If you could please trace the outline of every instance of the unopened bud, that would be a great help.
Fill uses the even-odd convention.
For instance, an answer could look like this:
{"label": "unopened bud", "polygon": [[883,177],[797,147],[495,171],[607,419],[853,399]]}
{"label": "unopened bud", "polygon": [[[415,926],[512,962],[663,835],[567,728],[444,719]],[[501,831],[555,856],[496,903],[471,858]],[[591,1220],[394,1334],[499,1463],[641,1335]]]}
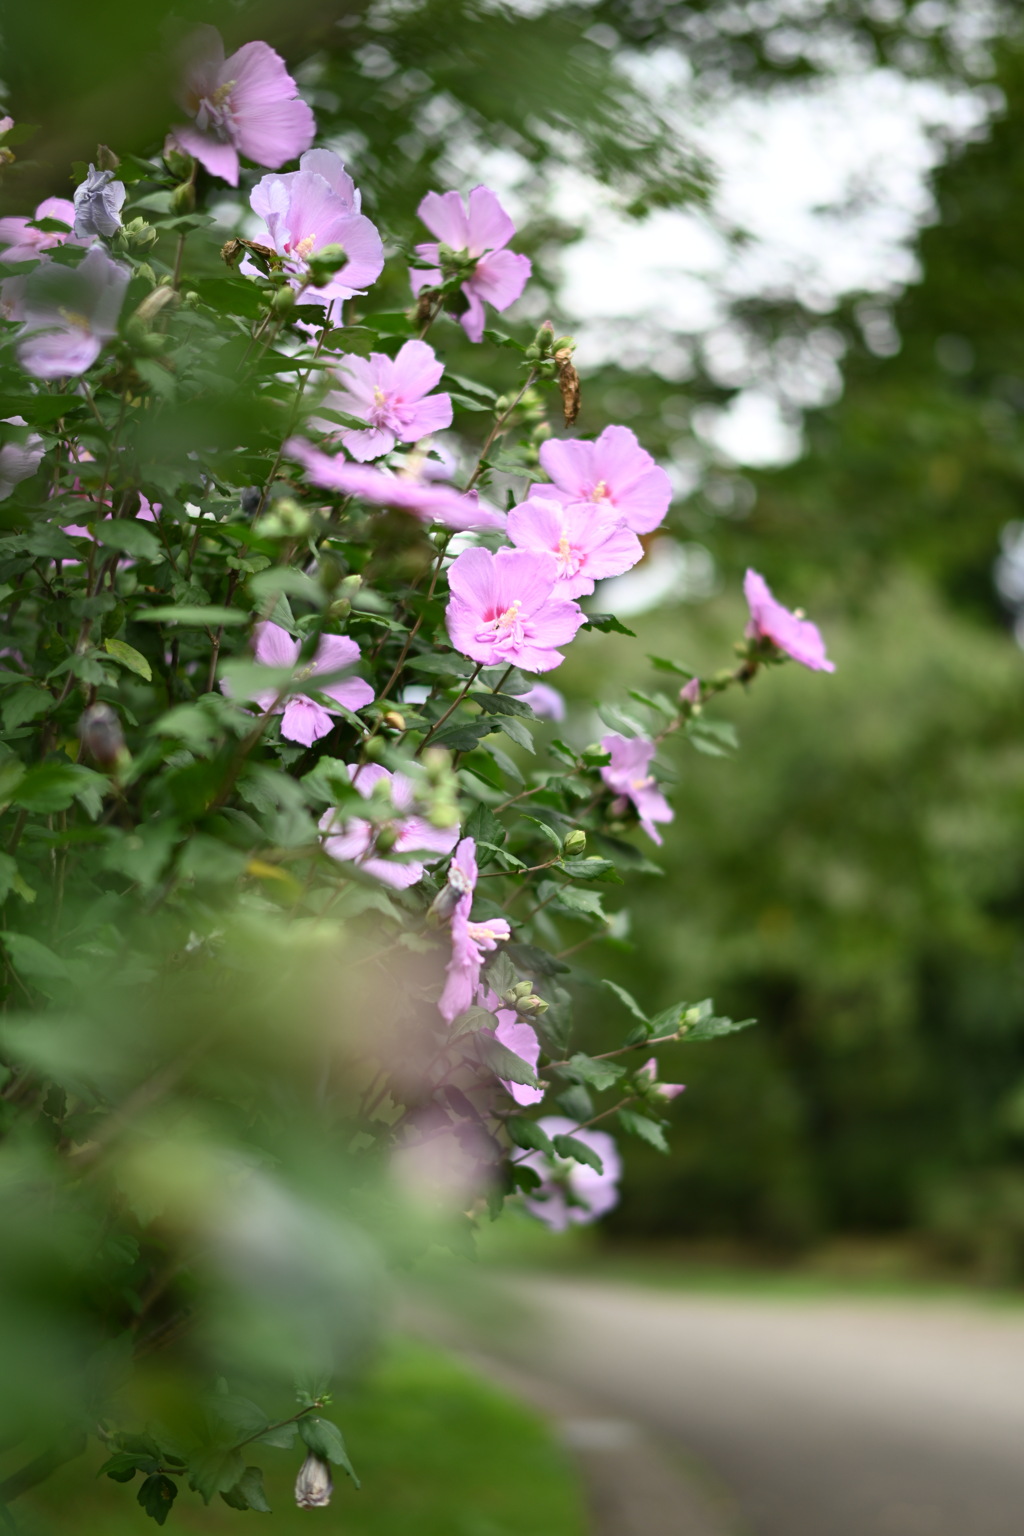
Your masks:
{"label": "unopened bud", "polygon": [[147,326],[151,325],[162,311],[170,305],[176,305],[179,301],[179,296],[171,286],[163,284],[153,288],[137,307],[132,318]]}
{"label": "unopened bud", "polygon": [[117,766],[127,751],[121,723],[114,709],[104,703],[95,703],[85,710],[78,723],[78,734],[87,752],[101,766],[108,769]]}
{"label": "unopened bud", "polygon": [[689,712],[695,712],[699,709],[701,702],[702,685],[699,678],[693,677],[679,690],[679,702],[687,708]]}
{"label": "unopened bud", "polygon": [[352,601],[360,589],[362,584],[362,577],[358,574],[350,574],[341,581],[339,589],[339,595]]}
{"label": "unopened bud", "polygon": [[404,716],[398,710],[388,710],[383,717],[384,723],[394,729],[399,731],[403,731],[407,728]]}
{"label": "unopened bud", "polygon": [[308,260],[309,271],[316,284],[332,276],[348,262],[348,254],[340,244],[333,243],[325,246],[311,255]]}
{"label": "unopened bud", "polygon": [[98,144],[95,163],[98,169],[113,171],[117,170],[121,163],[119,158],[114,151],[104,144]]}
{"label": "unopened bud", "polygon": [[430,747],[423,753],[422,762],[428,778],[432,782],[437,782],[444,779],[450,773],[451,763],[448,751],[440,747]]}
{"label": "unopened bud", "polygon": [[350,616],[352,608],[351,602],[346,598],[337,598],[329,606],[327,612],[329,618],[339,621],[344,621]]}
{"label": "unopened bud", "polygon": [[502,1000],[506,1002],[511,1006],[515,1006],[520,1000],[529,996],[532,992],[532,983],[526,979],[513,984],[502,996]]}
{"label": "unopened bud", "polygon": [[194,180],[190,179],[179,184],[171,193],[170,201],[173,212],[178,215],[186,215],[192,213],[195,208],[195,189]]}
{"label": "unopened bud", "polygon": [[363,755],[369,762],[377,762],[381,761],[388,749],[386,743],[378,736],[367,739],[363,746]]}
{"label": "unopened bud", "polygon": [[271,300],[271,310],[278,315],[287,314],[294,306],[296,301],[295,294],[291,287],[283,286],[278,289]]}
{"label": "unopened bud", "polygon": [[516,1004],[516,1011],[521,1015],[528,1017],[535,1017],[547,1011],[550,1005],[537,994],[531,994],[518,1000]]}
{"label": "unopened bud", "polygon": [[399,834],[393,825],[384,825],[378,829],[375,840],[376,851],[385,854],[392,850],[398,841]]}
{"label": "unopened bud", "polygon": [[296,1478],[295,1489],[295,1501],[299,1508],[317,1508],[329,1505],[333,1491],[333,1481],[328,1463],[311,1451],[303,1463]]}
{"label": "unopened bud", "polygon": [[587,835],[582,829],[575,829],[567,834],[563,842],[562,850],[564,854],[570,856],[582,854],[585,850],[587,845]]}

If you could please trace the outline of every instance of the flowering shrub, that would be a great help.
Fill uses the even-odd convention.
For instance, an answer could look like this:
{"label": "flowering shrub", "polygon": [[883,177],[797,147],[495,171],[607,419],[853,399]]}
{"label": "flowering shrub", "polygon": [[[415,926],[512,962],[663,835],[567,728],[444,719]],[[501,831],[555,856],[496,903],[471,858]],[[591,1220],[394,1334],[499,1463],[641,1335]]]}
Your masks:
{"label": "flowering shrub", "polygon": [[[355,1372],[373,1330],[382,1261],[405,1261],[433,1240],[460,1250],[510,1196],[555,1229],[593,1220],[614,1205],[621,1156],[612,1129],[663,1148],[674,1084],[659,1083],[654,1046],[717,1037],[742,1026],[684,1001],[654,1015],[619,988],[626,1028],[620,1047],[593,1057],[573,1020],[575,956],[621,929],[625,882],[653,871],[634,829],[658,843],[672,814],[654,759],[673,733],[713,753],[729,732],[704,713],[714,696],[790,655],[810,668],[830,667],[814,625],[784,610],[751,572],[751,625],[735,665],[702,680],[668,657],[652,663],[674,688],[600,706],[609,735],[540,726],[566,714],[560,694],[546,682],[580,630],[630,632],[601,609],[596,583],[631,568],[670,508],[670,481],[625,427],[608,426],[594,443],[560,437],[580,408],[571,342],[546,323],[526,342],[485,327],[521,294],[531,271],[506,211],[488,188],[429,194],[419,212],[435,240],[406,251],[376,230],[338,156],[312,144],[316,125],[280,58],[258,41],[229,57],[207,27],[183,65],[182,112],[161,153],[88,168],[74,196],[4,220],[0,589],[5,614],[0,789],[8,831],[0,861],[6,1011],[0,1024],[0,1356],[7,1366],[0,1443],[26,1452],[0,1489],[7,1502],[90,1443],[161,1525],[182,1486],[240,1509],[267,1508],[256,1455],[302,1445],[295,1496],[305,1508],[329,1502],[332,1462],[351,1473],[339,1428],[323,1414],[330,1382]],[[507,394],[444,368],[451,318],[508,363]],[[222,241],[203,205],[246,178],[260,233]],[[371,294],[386,258],[410,265],[411,308],[378,313]]]}

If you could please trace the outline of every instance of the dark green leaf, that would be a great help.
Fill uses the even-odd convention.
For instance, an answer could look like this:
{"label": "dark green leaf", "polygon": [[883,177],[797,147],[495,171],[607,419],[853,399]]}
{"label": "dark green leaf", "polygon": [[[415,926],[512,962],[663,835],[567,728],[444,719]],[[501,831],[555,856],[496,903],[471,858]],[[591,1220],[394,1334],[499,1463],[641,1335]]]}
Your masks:
{"label": "dark green leaf", "polygon": [[178,1492],[177,1484],[170,1478],[162,1474],[152,1474],[144,1480],[137,1493],[137,1500],[148,1515],[161,1525],[165,1522]]}
{"label": "dark green leaf", "polygon": [[244,1471],[244,1462],[240,1451],[234,1448],[214,1447],[201,1454],[190,1465],[189,1485],[202,1496],[205,1503],[209,1504],[216,1494],[232,1488],[240,1479]]}
{"label": "dark green leaf", "polygon": [[556,1153],[561,1157],[574,1160],[589,1166],[599,1174],[603,1173],[603,1162],[599,1155],[581,1140],[569,1134],[559,1134],[552,1139]]}
{"label": "dark green leaf", "polygon": [[492,1030],[497,1026],[498,1021],[492,1013],[482,1007],[472,1006],[456,1017],[450,1027],[450,1033],[453,1038],[475,1033],[485,1029]]}
{"label": "dark green leaf", "polygon": [[231,1489],[221,1492],[221,1498],[231,1507],[241,1510],[250,1509],[259,1512],[270,1513],[271,1509],[264,1489],[262,1469],[248,1465],[239,1481]]}
{"label": "dark green leaf", "polygon": [[534,1070],[521,1058],[491,1035],[481,1034],[476,1039],[477,1050],[481,1060],[501,1080],[536,1088],[541,1085]]}
{"label": "dark green leaf", "polygon": [[589,614],[586,623],[581,627],[585,630],[592,629],[605,633],[612,632],[619,633],[635,639],[635,632],[623,625],[613,614]]}
{"label": "dark green leaf", "polygon": [[299,1432],[307,1448],[323,1459],[343,1467],[358,1488],[360,1484],[348,1456],[340,1430],[332,1421],[316,1416],[307,1416],[299,1420]]}
{"label": "dark green leaf", "polygon": [[630,1109],[618,1110],[617,1119],[624,1129],[629,1133],[637,1136],[665,1154],[670,1150],[663,1130],[660,1124]]}
{"label": "dark green leaf", "polygon": [[552,1140],[537,1122],[523,1117],[512,1117],[505,1122],[508,1133],[514,1144],[526,1150],[535,1150],[551,1155],[554,1149]]}
{"label": "dark green leaf", "polygon": [[602,979],[602,985],[615,994],[633,1016],[643,1023],[647,1025],[650,1021],[631,994],[619,985],[607,979]]}
{"label": "dark green leaf", "polygon": [[584,1053],[576,1053],[570,1059],[568,1064],[577,1078],[599,1092],[606,1091],[624,1076],[626,1069],[618,1063],[595,1059]]}
{"label": "dark green leaf", "polygon": [[163,550],[159,539],[146,524],[134,519],[98,519],[92,525],[96,540],[99,544],[125,553],[137,559],[155,561],[163,558]]}

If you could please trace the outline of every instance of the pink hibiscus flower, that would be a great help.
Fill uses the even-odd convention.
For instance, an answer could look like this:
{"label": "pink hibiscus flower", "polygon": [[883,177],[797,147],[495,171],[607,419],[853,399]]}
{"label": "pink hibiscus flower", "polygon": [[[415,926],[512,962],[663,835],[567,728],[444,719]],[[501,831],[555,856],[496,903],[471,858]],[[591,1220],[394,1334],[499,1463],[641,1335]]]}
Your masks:
{"label": "pink hibiscus flower", "polygon": [[[494,1032],[496,1039],[536,1071],[540,1053],[540,1043],[535,1030],[529,1023],[519,1018],[514,1010],[499,1009],[497,1013],[498,1025]],[[528,1085],[501,1080],[504,1087],[516,1103],[523,1106],[535,1104],[544,1098],[544,1087],[533,1088]]]}
{"label": "pink hibiscus flower", "polygon": [[651,1058],[635,1073],[636,1077],[644,1089],[646,1096],[662,1102],[670,1102],[685,1091],[685,1085],[662,1082],[658,1080],[658,1064],[656,1058]]}
{"label": "pink hibiscus flower", "polygon": [[485,953],[494,951],[498,943],[508,940],[512,932],[506,919],[493,919],[488,922],[471,922],[470,915],[478,871],[474,838],[468,837],[459,841],[448,874],[448,883],[458,895],[451,916],[452,955],[447,967],[446,982],[437,1006],[442,1016],[449,1024],[473,1003],[480,981]]}
{"label": "pink hibiscus flower", "polygon": [[80,375],[95,361],[106,342],[115,335],[130,275],[128,268],[112,260],[100,246],[91,249],[75,269],[45,262],[24,280],[18,317],[24,322],[16,350],[21,365],[37,378],[52,379]]}
{"label": "pink hibiscus flower", "polygon": [[582,1127],[563,1116],[542,1117],[538,1124],[551,1137],[562,1134],[570,1135],[592,1149],[602,1161],[602,1172],[598,1172],[588,1165],[538,1152],[529,1152],[521,1161],[539,1174],[542,1182],[539,1188],[524,1198],[525,1207],[554,1231],[563,1232],[572,1224],[586,1224],[596,1220],[616,1206],[619,1197],[618,1184],[623,1169],[615,1141],[606,1132]]}
{"label": "pink hibiscus flower", "polygon": [[[11,439],[0,446],[0,501],[9,497],[17,485],[35,473],[45,452],[42,438],[37,433],[22,432],[11,435]],[[27,425],[23,417],[17,416],[3,419],[1,424],[25,429]]]}
{"label": "pink hibiscus flower", "polygon": [[564,504],[538,493],[508,513],[507,535],[517,548],[550,553],[556,561],[557,573],[556,589],[562,596],[573,598],[593,593],[596,580],[621,574],[637,563],[643,556],[643,548],[635,533],[617,516],[585,503]]}
{"label": "pink hibiscus flower", "polygon": [[610,752],[612,761],[600,769],[602,780],[620,797],[623,811],[629,801],[636,809],[642,828],[655,843],[661,845],[663,840],[653,823],[673,821],[674,813],[648,770],[656,749],[654,743],[643,737],[627,738],[614,732],[603,737],[600,744],[604,751]]}
{"label": "pink hibiscus flower", "polygon": [[210,174],[238,186],[240,153],[259,165],[276,169],[309,148],[316,132],[312,109],[298,97],[298,88],[280,56],[264,41],[249,42],[225,59],[223,40],[213,26],[201,26],[192,38],[183,81],[182,104],[195,123],[174,128],[173,135],[181,149],[196,158]]}
{"label": "pink hibiscus flower", "polygon": [[[358,461],[371,460],[391,451],[398,440],[409,444],[451,425],[453,414],[448,393],[430,394],[442,377],[444,369],[429,344],[419,340],[405,341],[394,360],[384,354],[371,353],[369,358],[345,354],[336,365],[341,387],[325,396],[324,406],[353,415],[367,422],[366,430],[344,429],[338,434],[346,450]],[[337,431],[329,422],[318,422],[327,431]]]}
{"label": "pink hibiscus flower", "polygon": [[[262,177],[249,198],[254,212],[265,221],[270,245],[283,259],[297,289],[302,284],[310,259],[329,246],[341,246],[348,260],[323,287],[304,287],[301,301],[329,305],[364,292],[380,274],[385,259],[378,229],[360,210],[360,196],[339,157],[331,151],[318,149],[302,154],[299,171]],[[252,270],[251,264],[243,263],[243,270]]]}
{"label": "pink hibiscus flower", "polygon": [[554,485],[533,487],[531,494],[562,501],[594,504],[615,514],[636,534],[648,534],[661,523],[671,503],[672,493],[668,475],[640,445],[634,433],[625,426],[607,426],[595,442],[550,439],[540,447],[540,463]]}
{"label": "pink hibiscus flower", "polygon": [[824,641],[816,625],[805,619],[800,611],[791,612],[775,599],[763,577],[752,569],[747,569],[744,581],[744,592],[751,614],[746,633],[749,638],[766,639],[787,655],[810,669],[833,672],[835,667],[826,654]]}
{"label": "pink hibiscus flower", "polygon": [[470,341],[481,342],[485,322],[484,301],[502,312],[520,296],[533,269],[528,257],[505,250],[516,229],[494,193],[481,185],[470,190],[467,209],[459,192],[427,193],[417,212],[439,243],[424,243],[416,246],[416,254],[436,264],[431,270],[413,269],[409,274],[414,295],[424,287],[436,287],[443,281],[441,246],[475,261],[475,266],[460,287],[467,304],[460,321]]}
{"label": "pink hibiscus flower", "polygon": [[[0,245],[5,247],[0,254],[0,260],[11,263],[23,262],[40,257],[53,248],[68,243],[77,245],[88,243],[74,237],[72,231],[75,220],[75,205],[68,199],[54,197],[45,199],[37,206],[31,222],[26,216],[11,216],[0,218]],[[67,226],[64,230],[45,231],[32,228],[30,223],[51,220]]]}
{"label": "pink hibiscus flower", "polygon": [[420,462],[415,473],[387,471],[366,465],[354,464],[339,456],[330,456],[301,439],[293,438],[285,443],[285,452],[303,466],[312,481],[323,488],[354,496],[372,505],[392,507],[412,514],[427,524],[435,522],[455,531],[469,531],[505,528],[505,516],[481,502],[475,492],[460,492],[448,485],[422,479],[426,466]]}
{"label": "pink hibiscus flower", "polygon": [[[355,677],[332,681],[317,688],[316,678],[352,666],[359,660],[360,652],[356,642],[345,636],[323,635],[312,662],[295,677],[350,711],[361,709],[374,700],[373,690],[363,679]],[[263,710],[282,714],[281,735],[308,747],[331,730],[339,710],[302,695],[280,700],[278,688],[255,693],[252,698]],[[277,624],[267,621],[256,626],[255,656],[258,663],[272,667],[294,669],[302,646]]]}
{"label": "pink hibiscus flower", "polygon": [[586,617],[577,604],[557,594],[557,569],[553,556],[505,547],[494,554],[480,547],[463,551],[447,570],[451,596],[446,615],[447,629],[454,647],[473,660],[488,665],[515,665],[532,672],[547,672],[560,664],[565,657],[556,647],[570,642]]}
{"label": "pink hibiscus flower", "polygon": [[325,851],[338,861],[358,863],[359,867],[389,885],[401,889],[414,885],[422,878],[425,865],[452,851],[459,837],[459,827],[437,828],[421,816],[411,813],[414,802],[414,787],[408,777],[399,772],[392,773],[382,766],[371,764],[362,767],[348,766],[354,785],[363,797],[369,799],[378,783],[385,782],[390,785],[390,804],[396,815],[386,823],[390,838],[387,854],[393,856],[430,853],[431,857],[420,861],[397,861],[377,849],[381,825],[358,816],[345,816],[333,808],[326,811],[319,824]]}

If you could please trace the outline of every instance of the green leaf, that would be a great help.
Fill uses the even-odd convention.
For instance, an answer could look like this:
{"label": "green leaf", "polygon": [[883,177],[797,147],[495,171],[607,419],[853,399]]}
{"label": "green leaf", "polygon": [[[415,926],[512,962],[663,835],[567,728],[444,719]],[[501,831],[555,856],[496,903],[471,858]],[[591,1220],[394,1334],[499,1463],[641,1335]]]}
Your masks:
{"label": "green leaf", "polygon": [[476,1044],[478,1053],[483,1063],[501,1080],[536,1088],[542,1086],[534,1070],[526,1062],[493,1036],[482,1034],[477,1037]]}
{"label": "green leaf", "polygon": [[512,1117],[505,1122],[506,1129],[514,1144],[526,1150],[536,1150],[549,1155],[553,1154],[554,1146],[550,1137],[537,1122],[523,1117]]}
{"label": "green leaf", "polygon": [[635,632],[623,625],[613,614],[590,614],[582,627],[585,630],[593,629],[604,633],[613,632],[622,634],[635,639]]}
{"label": "green leaf", "polygon": [[270,1513],[271,1509],[264,1489],[262,1469],[248,1465],[239,1481],[231,1489],[221,1492],[221,1497],[230,1507],[241,1510],[251,1509],[259,1512]]}
{"label": "green leaf", "polygon": [[256,1443],[263,1444],[276,1448],[285,1449],[291,1449],[298,1434],[298,1424],[293,1422],[275,1426],[256,1437]]}
{"label": "green leaf", "polygon": [[602,979],[602,985],[615,994],[633,1016],[643,1023],[647,1024],[651,1022],[631,994],[619,985],[607,979]]}
{"label": "green leaf", "polygon": [[431,675],[462,677],[467,677],[473,672],[473,664],[467,659],[454,652],[448,654],[415,656],[406,662],[406,668]]}
{"label": "green leaf", "polygon": [[540,830],[546,840],[557,853],[561,854],[562,844],[562,839],[559,833],[546,823],[538,818],[523,814],[522,819],[529,822]]}
{"label": "green leaf", "polygon": [[207,606],[191,606],[186,605],[141,610],[133,615],[135,621],[175,624],[197,627],[217,627],[231,625],[243,625],[249,621],[251,615],[239,609],[213,605]]}
{"label": "green leaf", "polygon": [[0,902],[6,899],[12,890],[16,889],[16,885],[20,878],[17,862],[13,857],[5,853],[0,853]]}
{"label": "green leaf", "polygon": [[117,1482],[126,1483],[131,1481],[140,1467],[140,1457],[134,1452],[118,1452],[109,1457],[97,1470],[97,1476],[105,1475]]}
{"label": "green leaf", "polygon": [[710,999],[693,1009],[688,1009],[683,1016],[681,1039],[683,1043],[698,1043],[724,1036],[752,1026],[758,1022],[753,1018],[736,1021],[724,1016],[712,1015]]}
{"label": "green leaf", "polygon": [[558,907],[570,914],[598,919],[603,922],[608,921],[598,893],[571,886],[560,886],[556,900]]}
{"label": "green leaf", "polygon": [[684,728],[684,734],[694,747],[703,754],[718,757],[726,757],[739,746],[735,729],[730,722],[713,720],[702,715],[690,719]]}
{"label": "green leaf", "polygon": [[520,699],[505,693],[481,692],[471,692],[467,697],[486,713],[511,716],[518,716],[530,719],[535,718],[532,709]]}
{"label": "green leaf", "polygon": [[493,1030],[497,1025],[498,1021],[492,1013],[482,1007],[472,1006],[457,1016],[452,1023],[450,1030],[451,1036],[455,1038],[468,1034],[476,1033],[485,1029]]}
{"label": "green leaf", "polygon": [[53,696],[46,690],[31,684],[13,688],[7,693],[2,706],[3,721],[5,730],[14,731],[17,727],[46,713],[54,704]]}
{"label": "green leaf", "polygon": [[568,1064],[575,1076],[599,1093],[610,1088],[625,1075],[626,1069],[618,1063],[594,1059],[585,1053],[579,1052],[572,1056]]}
{"label": "green leaf", "polygon": [[487,968],[485,975],[487,984],[499,997],[515,985],[520,979],[503,946],[498,952],[494,960]]}
{"label": "green leaf", "polygon": [[620,884],[624,882],[615,867],[614,863],[610,860],[589,856],[563,858],[562,867],[565,872],[575,879],[588,880],[598,880],[608,883]]}
{"label": "green leaf", "polygon": [[358,1488],[360,1484],[348,1456],[340,1430],[332,1421],[316,1416],[307,1416],[299,1420],[299,1434],[310,1451],[324,1459],[343,1467]]}
{"label": "green leaf", "polygon": [[79,764],[52,762],[43,764],[28,771],[19,782],[11,796],[11,801],[31,811],[47,814],[67,809],[75,799],[80,803],[92,819],[96,819],[101,810],[104,797],[111,786],[106,776]]}
{"label": "green leaf", "polygon": [[591,1167],[599,1174],[603,1173],[603,1163],[598,1153],[582,1141],[570,1134],[558,1134],[553,1139],[554,1149],[559,1156],[579,1162]]}
{"label": "green leaf", "polygon": [[[598,713],[601,719],[614,731],[629,737],[644,736],[646,732],[645,726],[632,715],[613,704],[602,703],[598,705]],[[585,754],[588,761],[590,756]]]}
{"label": "green leaf", "polygon": [[91,525],[97,542],[102,546],[123,552],[137,559],[156,561],[163,558],[164,552],[159,539],[147,525],[135,519],[98,519]]}
{"label": "green leaf", "polygon": [[64,961],[44,944],[29,935],[5,931],[0,939],[17,971],[32,979],[45,980],[69,980],[69,973]]}
{"label": "green leaf", "polygon": [[24,766],[17,758],[12,756],[0,765],[0,809],[10,803],[11,797],[26,772]]}
{"label": "green leaf", "polygon": [[617,1120],[627,1132],[637,1136],[665,1154],[670,1150],[663,1130],[660,1124],[630,1109],[622,1109],[617,1112]]}
{"label": "green leaf", "polygon": [[147,681],[152,681],[152,671],[149,661],[137,650],[125,642],[114,639],[105,639],[104,644],[105,651],[116,660]]}
{"label": "green leaf", "polygon": [[447,725],[431,737],[431,745],[443,746],[455,751],[471,751],[476,748],[482,736],[493,728],[489,722],[479,722],[454,723]]}
{"label": "green leaf", "polygon": [[137,1493],[137,1500],[147,1514],[160,1525],[164,1525],[178,1492],[177,1484],[170,1478],[162,1474],[152,1474],[144,1480]]}
{"label": "green leaf", "polygon": [[207,1413],[216,1434],[222,1427],[226,1432],[226,1437],[236,1442],[246,1440],[263,1432],[269,1426],[269,1420],[263,1409],[250,1399],[232,1393],[218,1393],[207,1401]]}
{"label": "green leaf", "polygon": [[206,1504],[210,1503],[215,1494],[229,1490],[239,1481],[245,1470],[244,1462],[240,1452],[235,1448],[213,1447],[197,1457],[190,1466],[189,1486],[201,1495]]}
{"label": "green leaf", "polygon": [[647,658],[655,669],[661,671],[676,675],[688,680],[692,679],[696,674],[690,669],[671,660],[657,656],[648,653]]}

